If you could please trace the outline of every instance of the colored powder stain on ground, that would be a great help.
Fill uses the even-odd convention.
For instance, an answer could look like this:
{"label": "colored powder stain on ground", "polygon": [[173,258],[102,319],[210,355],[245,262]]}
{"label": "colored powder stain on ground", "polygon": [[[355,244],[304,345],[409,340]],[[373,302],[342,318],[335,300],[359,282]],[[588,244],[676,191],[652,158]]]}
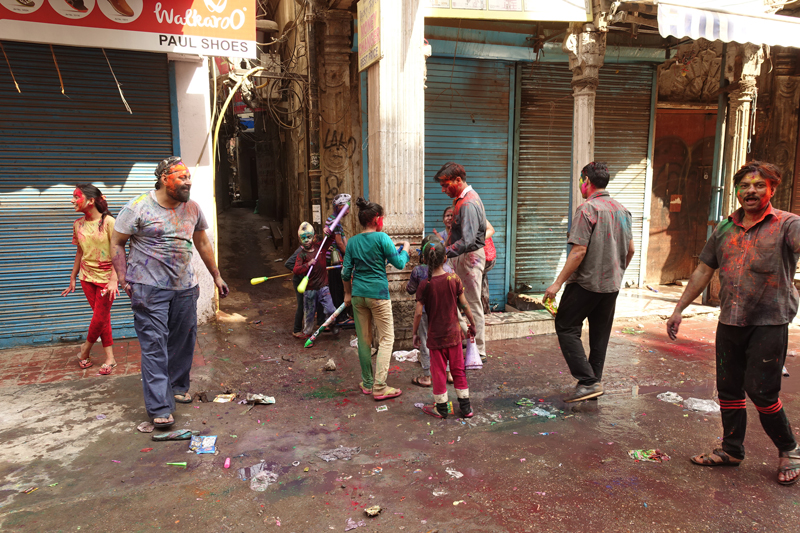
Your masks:
{"label": "colored powder stain on ground", "polygon": [[346,393],[331,387],[321,386],[304,396],[308,399],[314,398],[315,399],[329,399],[338,397],[342,397],[346,395]]}

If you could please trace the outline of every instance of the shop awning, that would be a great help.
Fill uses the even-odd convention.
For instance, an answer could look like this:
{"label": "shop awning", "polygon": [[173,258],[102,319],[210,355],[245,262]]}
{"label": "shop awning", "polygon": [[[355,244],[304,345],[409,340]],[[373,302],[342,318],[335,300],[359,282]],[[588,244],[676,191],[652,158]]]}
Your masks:
{"label": "shop awning", "polygon": [[800,49],[800,19],[791,17],[764,14],[752,15],[737,14],[721,10],[701,9],[659,2],[657,16],[659,32],[662,37],[673,36],[679,38],[705,39],[714,41],[761,44],[796,47]]}

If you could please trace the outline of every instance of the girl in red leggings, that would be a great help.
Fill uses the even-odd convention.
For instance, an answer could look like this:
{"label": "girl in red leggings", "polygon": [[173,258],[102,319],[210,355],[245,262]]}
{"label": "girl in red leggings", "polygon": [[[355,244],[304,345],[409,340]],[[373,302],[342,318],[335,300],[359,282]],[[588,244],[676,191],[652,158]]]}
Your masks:
{"label": "girl in red leggings", "polygon": [[109,213],[106,201],[98,188],[88,184],[79,184],[74,191],[72,201],[76,212],[85,215],[74,222],[73,244],[77,245],[77,249],[69,287],[61,293],[66,296],[75,290],[75,279],[78,274],[83,291],[93,311],[92,319],[88,329],[87,338],[78,354],[79,366],[83,369],[93,366],[90,356],[91,348],[99,337],[104,348],[106,358],[98,373],[104,375],[109,375],[117,364],[113,354],[113,341],[110,320],[110,309],[114,299],[118,295],[117,276],[112,266],[110,246],[110,240],[114,226],[114,219]]}

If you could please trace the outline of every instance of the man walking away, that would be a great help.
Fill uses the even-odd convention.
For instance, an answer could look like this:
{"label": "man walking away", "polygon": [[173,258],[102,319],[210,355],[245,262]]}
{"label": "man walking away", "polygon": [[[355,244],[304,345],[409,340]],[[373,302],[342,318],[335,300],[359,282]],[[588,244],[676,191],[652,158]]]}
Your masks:
{"label": "man walking away", "polygon": [[681,322],[681,313],[707,286],[715,271],[719,269],[721,309],[716,334],[716,379],[721,411],[723,434],[721,448],[691,458],[693,463],[703,466],[738,466],[745,457],[744,442],[747,420],[745,392],[756,406],[762,426],[779,451],[778,483],[788,485],[796,483],[800,472],[800,453],[779,396],[788,342],[788,326],[798,311],[798,293],[793,284],[800,248],[800,216],[773,208],[770,201],[781,181],[780,171],[773,165],[751,160],[734,175],[733,183],[741,207],[719,224],[702,251],[699,263],[667,324],[668,335],[675,341]]}
{"label": "man walking away", "polygon": [[[610,178],[606,163],[592,162],[582,169],[579,182],[581,194],[586,200],[575,212],[568,240],[572,247],[564,267],[553,284],[544,292],[545,301],[554,299],[563,284],[567,283],[556,315],[555,326],[562,352],[572,375],[578,382],[573,393],[565,398],[564,402],[574,402],[595,398],[603,395],[602,376],[607,348],[613,323],[616,301],[625,271],[634,254],[631,213],[605,191]],[[589,322],[590,353],[588,361],[581,340],[582,324],[587,317]]]}

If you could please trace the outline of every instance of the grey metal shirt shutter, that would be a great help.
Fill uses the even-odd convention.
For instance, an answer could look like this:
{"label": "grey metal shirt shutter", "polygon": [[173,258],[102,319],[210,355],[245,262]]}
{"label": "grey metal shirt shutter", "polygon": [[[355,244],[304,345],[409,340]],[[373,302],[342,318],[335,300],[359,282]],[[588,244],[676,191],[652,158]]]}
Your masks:
{"label": "grey metal shirt shutter", "polygon": [[645,195],[650,193],[646,189],[646,179],[651,110],[651,98],[653,67],[649,65],[613,65],[605,65],[600,71],[600,82],[597,90],[595,120],[595,160],[607,162],[612,179],[607,188],[612,197],[621,203],[631,212],[633,220],[633,235],[636,252],[624,276],[624,280],[638,286],[639,280]]}
{"label": "grey metal shirt shutter", "polygon": [[[58,76],[49,46],[14,42],[2,42],[22,93],[17,93],[4,62],[0,63],[0,166],[0,324],[0,348],[42,342],[84,340],[92,313],[78,283],[75,294],[63,299],[59,294],[68,285],[76,248],[71,244],[73,221],[80,217],[70,203],[75,184],[89,182],[99,187],[106,197],[114,217],[128,200],[153,188],[155,164],[172,153],[172,137],[168,67],[166,55],[112,50],[105,51],[134,114],[126,111],[101,49],[53,46],[67,96],[62,95]],[[115,337],[134,335],[129,299],[124,294],[113,304],[111,319]]]}
{"label": "grey metal shirt shutter", "polygon": [[520,119],[519,160],[517,188],[517,212],[515,282],[514,291],[541,293],[554,282],[566,260],[566,245],[569,222],[569,207],[572,141],[573,103],[571,83],[572,73],[566,64],[534,64],[523,66]]}
{"label": "grey metal shirt shutter", "polygon": [[425,113],[425,223],[426,233],[443,229],[442,212],[453,202],[432,179],[435,174],[448,160],[464,165],[467,175],[467,181],[481,197],[489,220],[496,230],[493,241],[497,251],[496,266],[488,274],[491,304],[501,310],[505,307],[507,289],[505,283],[506,234],[508,181],[509,115],[510,81],[513,64],[499,61],[457,59],[432,57],[427,60],[427,71]]}

